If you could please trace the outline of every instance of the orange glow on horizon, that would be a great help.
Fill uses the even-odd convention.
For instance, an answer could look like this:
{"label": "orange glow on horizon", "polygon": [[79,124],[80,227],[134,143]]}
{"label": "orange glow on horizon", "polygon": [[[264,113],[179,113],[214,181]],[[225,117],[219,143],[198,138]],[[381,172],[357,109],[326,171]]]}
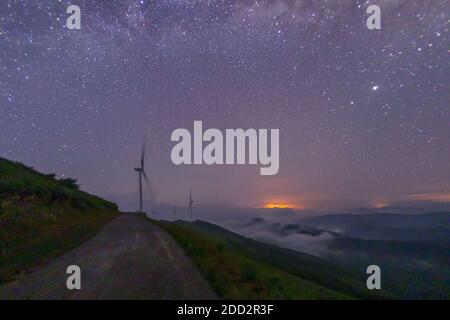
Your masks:
{"label": "orange glow on horizon", "polygon": [[378,209],[384,208],[388,205],[386,203],[382,202],[378,202],[374,204],[374,207]]}
{"label": "orange glow on horizon", "polygon": [[298,205],[281,202],[271,202],[267,203],[260,207],[270,209],[301,209],[302,207]]}
{"label": "orange glow on horizon", "polygon": [[290,208],[290,206],[286,204],[274,204],[271,203],[264,205],[264,208],[268,208],[272,209],[279,208]]}

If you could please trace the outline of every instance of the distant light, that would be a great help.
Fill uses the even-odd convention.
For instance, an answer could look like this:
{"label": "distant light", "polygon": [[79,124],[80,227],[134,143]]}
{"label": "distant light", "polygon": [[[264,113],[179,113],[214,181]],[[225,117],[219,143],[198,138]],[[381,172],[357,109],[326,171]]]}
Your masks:
{"label": "distant light", "polygon": [[381,209],[386,207],[387,205],[386,203],[382,202],[378,202],[374,204],[374,207],[378,209]]}
{"label": "distant light", "polygon": [[268,203],[264,205],[263,208],[270,209],[296,209],[297,206],[289,204],[281,203]]}
{"label": "distant light", "polygon": [[280,204],[268,204],[264,207],[272,209],[281,208],[290,208],[286,205]]}
{"label": "distant light", "polygon": [[377,86],[373,86],[372,89],[373,91],[377,91],[379,88],[379,86],[375,85]]}

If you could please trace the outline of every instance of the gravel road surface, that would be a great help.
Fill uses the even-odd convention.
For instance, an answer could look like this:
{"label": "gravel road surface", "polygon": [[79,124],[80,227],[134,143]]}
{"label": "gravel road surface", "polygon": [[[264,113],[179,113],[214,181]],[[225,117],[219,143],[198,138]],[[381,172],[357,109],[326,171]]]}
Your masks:
{"label": "gravel road surface", "polygon": [[[14,282],[8,283],[0,287],[0,299],[217,299],[216,295],[191,261],[173,239],[165,232],[141,216],[133,214],[124,214],[109,223],[94,237],[75,249],[28,274],[24,275]],[[81,269],[81,290],[68,290],[66,284],[67,279],[70,275],[66,272],[68,265],[78,265]]]}

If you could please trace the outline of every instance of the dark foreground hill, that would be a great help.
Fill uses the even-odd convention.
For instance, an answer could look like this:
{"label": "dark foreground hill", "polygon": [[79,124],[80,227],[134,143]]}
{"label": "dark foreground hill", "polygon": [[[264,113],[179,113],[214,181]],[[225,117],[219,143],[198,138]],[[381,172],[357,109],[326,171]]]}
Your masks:
{"label": "dark foreground hill", "polygon": [[[266,242],[304,252],[309,252],[344,268],[352,270],[352,274],[362,282],[367,278],[366,270],[367,266],[375,264],[381,268],[382,274],[382,288],[387,291],[402,299],[448,299],[450,295],[450,213],[444,212],[411,215],[381,213],[364,215],[355,215],[351,214],[311,217],[300,220],[300,224],[285,224],[269,222],[259,218],[253,220],[236,229],[238,233]],[[341,232],[328,232],[326,228]]]}
{"label": "dark foreground hill", "polygon": [[[428,243],[376,240],[346,239],[341,239],[334,239],[329,242],[327,254],[323,258],[342,266],[354,270],[360,270],[371,264],[378,264],[382,271],[382,287],[402,299],[450,299],[450,253],[448,245],[440,245]],[[362,281],[365,275],[360,273],[359,276]]]}
{"label": "dark foreground hill", "polygon": [[376,262],[383,270],[384,287],[402,298],[411,299],[450,299],[450,212],[431,212],[419,214],[396,214],[388,213],[329,215],[302,219],[301,222],[313,227],[325,228],[339,231],[345,239],[335,239],[329,242],[328,249],[328,257],[331,261],[350,268],[360,268],[365,265]]}
{"label": "dark foreground hill", "polygon": [[201,221],[190,223],[182,221],[171,222],[155,222],[171,234],[185,250],[188,256],[192,258],[216,291],[221,297],[229,299],[374,299],[388,296],[383,293],[375,293],[365,288],[365,281],[356,278],[350,273],[344,269],[314,256],[296,251],[260,242],[244,237],[213,224]]}
{"label": "dark foreground hill", "polygon": [[53,175],[42,174],[33,169],[19,163],[0,158],[0,283],[11,280],[19,273],[24,272],[42,262],[77,246],[93,235],[107,222],[119,214],[116,205],[93,195],[80,191],[75,180],[69,179],[59,180]]}

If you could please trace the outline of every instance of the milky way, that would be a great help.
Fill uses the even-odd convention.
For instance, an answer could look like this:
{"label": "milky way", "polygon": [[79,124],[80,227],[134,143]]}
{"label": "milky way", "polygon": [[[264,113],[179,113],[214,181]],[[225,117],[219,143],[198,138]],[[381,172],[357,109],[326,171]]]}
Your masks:
{"label": "milky way", "polygon": [[[191,186],[198,204],[215,203],[242,206],[259,206],[269,202],[284,202],[300,207],[328,207],[391,204],[399,201],[445,199],[450,192],[450,104],[448,15],[450,4],[447,0],[425,1],[326,1],[140,0],[106,1],[2,0],[0,6],[0,156],[23,162],[40,170],[77,178],[84,189],[117,201],[125,209],[136,208],[137,177],[133,169],[138,163],[142,137],[147,134],[149,143],[147,168],[158,202],[185,205]],[[257,166],[174,166],[170,159],[170,133],[177,128],[192,128],[193,120],[202,120],[205,126],[220,128],[280,128],[280,173],[272,177],[260,177]],[[82,30],[70,30],[65,27],[67,6],[74,2],[82,8]],[[366,8],[370,4],[379,4],[382,14],[382,30],[368,30]]]}

